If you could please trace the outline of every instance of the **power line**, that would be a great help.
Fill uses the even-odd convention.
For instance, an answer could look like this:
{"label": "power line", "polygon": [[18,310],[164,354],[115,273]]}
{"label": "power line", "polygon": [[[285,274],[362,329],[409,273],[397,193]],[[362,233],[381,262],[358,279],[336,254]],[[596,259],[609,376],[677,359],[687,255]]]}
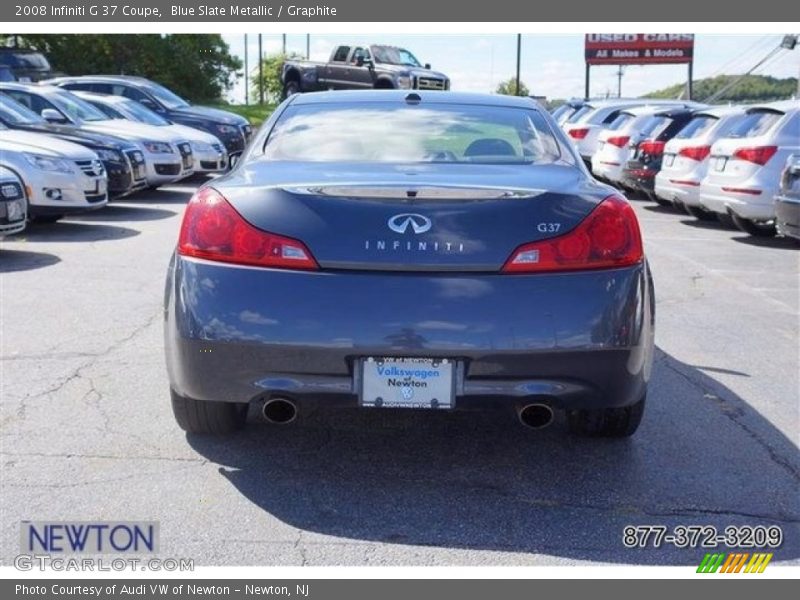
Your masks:
{"label": "power line", "polygon": [[735,79],[704,100],[705,103],[711,103],[722,96],[731,89],[737,85],[746,77],[759,67],[763,65],[784,49],[779,45],[771,50],[768,54],[746,72]]}
{"label": "power line", "polygon": [[711,78],[715,77],[716,75],[723,74],[726,70],[731,69],[733,65],[747,61],[750,57],[752,53],[760,52],[768,46],[769,46],[775,36],[767,35],[760,38],[754,43],[742,52],[736,55],[706,77]]}

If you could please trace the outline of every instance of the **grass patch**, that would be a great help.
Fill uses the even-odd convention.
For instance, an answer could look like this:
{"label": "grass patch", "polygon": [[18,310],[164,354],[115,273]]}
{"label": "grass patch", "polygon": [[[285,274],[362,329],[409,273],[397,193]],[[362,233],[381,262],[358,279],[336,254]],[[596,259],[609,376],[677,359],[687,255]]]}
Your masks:
{"label": "grass patch", "polygon": [[235,113],[246,118],[255,127],[260,126],[271,114],[274,110],[276,106],[272,104],[258,105],[260,104],[251,104],[247,105],[241,104],[218,104],[213,107]]}

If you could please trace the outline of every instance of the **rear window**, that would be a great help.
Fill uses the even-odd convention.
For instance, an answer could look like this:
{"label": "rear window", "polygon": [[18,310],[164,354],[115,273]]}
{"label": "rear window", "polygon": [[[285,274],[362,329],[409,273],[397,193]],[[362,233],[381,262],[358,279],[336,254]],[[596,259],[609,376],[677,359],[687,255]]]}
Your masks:
{"label": "rear window", "polygon": [[729,133],[729,137],[743,138],[760,136],[766,134],[784,115],[784,113],[773,111],[753,111],[746,114],[743,119],[734,126]]}
{"label": "rear window", "polygon": [[557,121],[568,118],[576,109],[572,106],[568,104],[563,104],[552,111],[551,116]]}
{"label": "rear window", "polygon": [[595,110],[591,105],[585,105],[578,109],[568,118],[567,123],[575,123],[583,119],[587,115]]}
{"label": "rear window", "polygon": [[437,162],[515,164],[548,163],[561,159],[560,147],[543,116],[536,110],[502,107],[461,105],[399,106],[376,103],[371,104],[320,104],[291,106],[286,109],[268,138],[264,150],[266,157],[274,160],[312,162],[336,162],[340,161],[370,163],[390,162],[411,163]]}
{"label": "rear window", "polygon": [[668,127],[672,120],[665,116],[652,116],[643,124],[641,132],[645,138],[656,138]]}
{"label": "rear window", "polygon": [[621,113],[608,125],[607,129],[613,131],[617,131],[621,129],[631,122],[634,118],[634,116],[630,114],[626,113]]}
{"label": "rear window", "polygon": [[687,125],[680,130],[674,137],[678,139],[686,139],[698,137],[710,131],[718,121],[717,117],[709,115],[697,115],[691,119]]}

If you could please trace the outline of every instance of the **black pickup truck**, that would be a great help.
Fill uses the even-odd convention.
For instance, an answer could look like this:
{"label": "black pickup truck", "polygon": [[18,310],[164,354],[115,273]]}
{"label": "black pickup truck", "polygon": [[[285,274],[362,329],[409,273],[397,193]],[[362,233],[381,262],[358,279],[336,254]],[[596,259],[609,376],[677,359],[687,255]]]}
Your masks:
{"label": "black pickup truck", "polygon": [[332,51],[330,59],[327,63],[301,60],[287,60],[282,67],[281,77],[284,98],[297,93],[327,90],[356,89],[401,89],[446,90],[450,87],[449,77],[439,72],[432,71],[429,64],[421,65],[411,52],[403,48],[384,45],[356,46],[340,45]]}

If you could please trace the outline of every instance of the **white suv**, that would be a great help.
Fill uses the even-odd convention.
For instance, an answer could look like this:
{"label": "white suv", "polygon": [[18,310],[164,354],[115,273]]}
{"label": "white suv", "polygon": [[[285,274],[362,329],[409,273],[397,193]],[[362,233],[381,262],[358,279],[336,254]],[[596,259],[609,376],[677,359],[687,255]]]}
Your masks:
{"label": "white suv", "polygon": [[562,126],[564,130],[574,143],[584,161],[589,163],[597,148],[597,142],[601,131],[614,121],[622,110],[633,107],[647,105],[663,107],[674,106],[700,107],[697,103],[675,100],[654,100],[644,98],[640,99],[611,99],[587,102],[572,114]]}
{"label": "white suv", "polygon": [[730,218],[739,229],[752,235],[770,236],[775,234],[775,198],[779,191],[781,172],[789,156],[800,151],[800,101],[795,100],[759,105],[748,107],[743,118],[725,137],[718,140],[711,147],[708,173],[701,183],[699,193],[701,205],[707,210],[722,216],[723,222]]}
{"label": "white suv", "polygon": [[655,177],[655,192],[658,197],[684,209],[687,213],[700,219],[716,219],[715,215],[703,209],[700,202],[699,188],[708,171],[712,143],[725,136],[743,119],[745,112],[744,107],[717,107],[697,112],[685,127],[672,139],[666,143],[660,172]]}
{"label": "white suv", "polygon": [[28,215],[31,220],[53,223],[65,215],[99,209],[107,204],[107,176],[102,163],[95,152],[85,147],[45,135],[8,129],[0,124],[0,156],[4,165],[14,170],[26,184],[28,195]]}

